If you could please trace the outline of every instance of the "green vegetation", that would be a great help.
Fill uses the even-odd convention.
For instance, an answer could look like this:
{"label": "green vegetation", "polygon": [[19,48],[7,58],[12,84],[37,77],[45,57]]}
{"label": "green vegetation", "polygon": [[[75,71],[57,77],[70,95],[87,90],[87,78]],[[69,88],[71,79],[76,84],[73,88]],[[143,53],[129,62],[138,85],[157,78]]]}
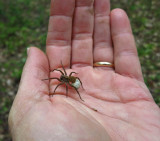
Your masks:
{"label": "green vegetation", "polygon": [[[44,49],[45,47],[46,34],[48,23],[49,12],[50,4],[50,0],[39,0],[35,1],[31,0],[14,0],[12,1],[8,0],[2,1],[0,3],[0,101],[1,99],[0,108],[0,141],[11,141],[8,131],[7,122],[8,113],[17,90],[23,66],[25,62],[26,58],[26,48],[33,45]],[[160,48],[158,48],[160,36],[160,1],[156,0],[128,0],[130,1],[125,0],[121,1],[117,0],[112,0],[112,9],[118,7],[126,10],[130,18],[132,25],[133,31],[137,45],[146,84],[147,84],[157,104],[160,105],[160,53]]]}

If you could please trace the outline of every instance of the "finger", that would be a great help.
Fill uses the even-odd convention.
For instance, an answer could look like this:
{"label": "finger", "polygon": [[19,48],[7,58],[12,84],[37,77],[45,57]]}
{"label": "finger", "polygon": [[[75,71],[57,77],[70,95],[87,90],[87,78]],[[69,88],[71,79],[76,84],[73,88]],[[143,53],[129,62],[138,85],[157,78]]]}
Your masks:
{"label": "finger", "polygon": [[[35,104],[39,101],[43,101],[47,100],[47,102],[49,98],[47,94],[49,94],[49,86],[48,82],[41,81],[43,80],[41,79],[48,78],[49,72],[49,66],[48,61],[46,56],[43,52],[36,48],[33,48],[33,47],[29,49],[28,56],[26,63],[24,67],[22,75],[21,80],[17,94],[12,107],[12,116],[15,117],[13,116],[17,117],[16,114],[20,115],[19,116],[18,118],[20,118]],[[20,119],[15,119],[18,120]]]}
{"label": "finger", "polygon": [[49,72],[49,67],[48,60],[45,54],[37,48],[33,47],[31,47],[28,52],[28,57],[25,64],[22,75],[21,80],[18,91],[11,110],[9,117],[9,123],[11,127],[17,127],[17,123],[19,123],[29,110],[35,106],[38,102],[48,102],[49,100],[49,96],[46,94],[49,94],[49,86],[48,82],[41,81],[43,80],[41,79],[48,78]]}
{"label": "finger", "polygon": [[113,51],[111,38],[110,27],[110,1],[108,0],[95,0],[95,19],[94,36],[94,62],[108,62],[113,63]]}
{"label": "finger", "polygon": [[93,40],[92,38],[94,21],[93,2],[93,0],[76,0],[76,5],[74,17],[73,31],[72,48],[72,68],[76,67],[89,66],[87,65],[92,66],[93,64],[93,52],[92,54],[93,48]]}
{"label": "finger", "polygon": [[123,10],[119,9],[116,9],[111,12],[111,24],[112,36],[114,47],[114,55],[115,71],[120,74],[128,76],[133,77],[139,80],[143,80],[140,63],[139,60],[137,53],[137,51],[135,41],[132,32],[129,20],[126,14]]}
{"label": "finger", "polygon": [[23,95],[23,97],[27,97],[30,98],[34,97],[38,97],[38,95],[44,95],[45,92],[48,92],[48,83],[41,80],[47,78],[48,78],[49,72],[49,68],[48,61],[46,56],[42,51],[37,48],[33,47],[31,47],[28,52],[28,57],[25,65],[23,71],[21,80],[18,94]]}
{"label": "finger", "polygon": [[46,45],[47,43],[47,49],[46,49],[50,64],[51,71],[52,70],[56,68],[61,67],[61,61],[62,61],[64,66],[70,67],[71,46],[71,41],[72,23],[72,18],[74,10],[75,4],[75,0],[51,0],[51,9],[49,23],[47,40]]}

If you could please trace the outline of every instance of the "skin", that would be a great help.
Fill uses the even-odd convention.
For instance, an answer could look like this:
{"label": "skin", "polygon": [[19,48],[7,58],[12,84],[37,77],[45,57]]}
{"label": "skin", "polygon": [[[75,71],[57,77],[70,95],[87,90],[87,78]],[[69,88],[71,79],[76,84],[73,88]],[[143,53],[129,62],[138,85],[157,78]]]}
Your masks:
{"label": "skin", "polygon": [[[93,5],[93,0],[52,0],[51,5],[51,14],[49,24],[46,51],[46,55],[37,48],[31,47],[28,51],[28,57],[23,72],[19,88],[9,115],[9,125],[13,140],[14,141],[102,141],[159,141],[160,137],[160,110],[154,101],[148,89],[144,83],[139,60],[129,20],[126,14],[123,10],[119,9],[110,10],[110,2],[107,0],[95,0]],[[59,82],[57,80],[43,81],[41,80],[51,77],[60,77],[60,72],[50,72],[56,68],[61,68],[61,60],[62,60],[68,74],[73,71],[79,73],[73,75],[80,78],[83,84],[85,90],[79,88],[80,93],[85,102],[81,101],[74,89],[69,88],[68,93],[68,99],[65,95],[66,91],[65,86],[60,86],[53,97],[47,96],[54,91],[54,89]],[[115,64],[115,69],[100,67],[93,68],[93,63],[99,61],[107,61]]]}

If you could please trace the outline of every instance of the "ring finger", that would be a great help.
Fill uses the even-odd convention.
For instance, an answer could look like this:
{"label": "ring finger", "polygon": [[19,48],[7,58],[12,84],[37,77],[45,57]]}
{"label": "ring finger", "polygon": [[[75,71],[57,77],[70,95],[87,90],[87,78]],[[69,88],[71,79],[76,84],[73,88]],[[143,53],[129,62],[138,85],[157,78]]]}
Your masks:
{"label": "ring finger", "polygon": [[[110,25],[110,1],[108,0],[95,0],[95,19],[94,36],[94,63],[99,62],[106,62],[113,63],[113,50],[111,38]],[[103,69],[105,68],[103,67],[102,67]]]}

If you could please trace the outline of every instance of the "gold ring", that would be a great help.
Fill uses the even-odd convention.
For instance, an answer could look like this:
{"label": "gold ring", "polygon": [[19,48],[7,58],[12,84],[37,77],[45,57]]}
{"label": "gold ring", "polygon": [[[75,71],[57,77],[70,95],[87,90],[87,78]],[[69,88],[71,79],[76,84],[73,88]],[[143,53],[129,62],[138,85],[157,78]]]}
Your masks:
{"label": "gold ring", "polygon": [[95,67],[107,67],[114,68],[114,64],[113,64],[109,62],[97,62],[92,65]]}

